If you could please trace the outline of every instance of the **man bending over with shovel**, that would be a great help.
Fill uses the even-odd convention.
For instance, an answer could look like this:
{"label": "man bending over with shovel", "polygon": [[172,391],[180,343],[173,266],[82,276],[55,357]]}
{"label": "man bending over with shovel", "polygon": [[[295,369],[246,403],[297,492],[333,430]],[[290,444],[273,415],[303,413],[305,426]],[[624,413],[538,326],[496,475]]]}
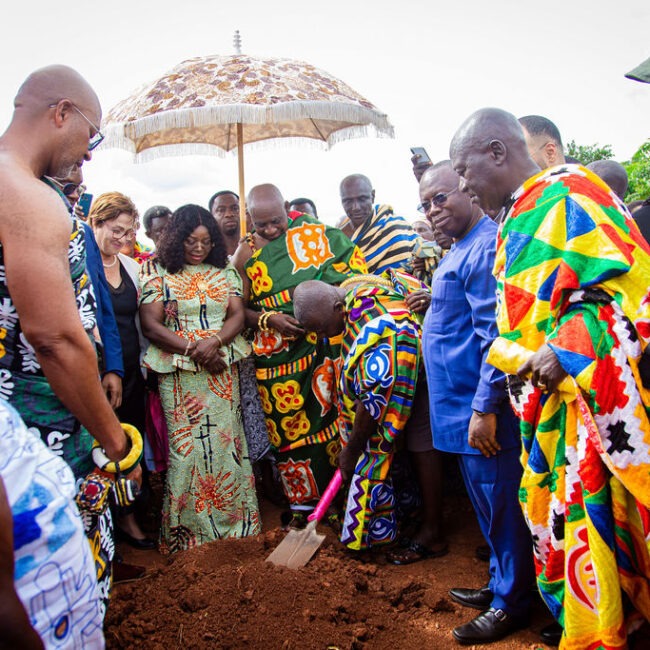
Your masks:
{"label": "man bending over with shovel", "polygon": [[293,295],[295,317],[306,330],[315,332],[321,337],[333,337],[342,333],[340,384],[342,420],[341,440],[344,445],[338,459],[343,479],[351,481],[340,541],[352,550],[366,550],[372,546],[392,543],[396,537],[397,527],[394,509],[394,494],[390,475],[395,439],[401,434],[410,414],[420,358],[420,325],[417,316],[409,310],[405,296],[421,287],[414,278],[396,271],[389,271],[382,276],[362,275],[351,277],[337,287],[318,281],[308,281],[298,285]]}

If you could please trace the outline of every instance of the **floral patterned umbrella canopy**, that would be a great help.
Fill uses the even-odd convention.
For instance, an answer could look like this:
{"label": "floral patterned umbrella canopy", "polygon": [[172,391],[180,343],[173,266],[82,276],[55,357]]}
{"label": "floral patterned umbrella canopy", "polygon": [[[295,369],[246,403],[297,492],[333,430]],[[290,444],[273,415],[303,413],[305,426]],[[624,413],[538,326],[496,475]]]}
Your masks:
{"label": "floral patterned umbrella canopy", "polygon": [[131,150],[140,160],[177,153],[212,153],[229,151],[237,147],[236,124],[243,124],[243,144],[273,138],[309,138],[323,141],[328,146],[340,140],[367,135],[367,126],[372,126],[378,134],[392,137],[393,130],[386,115],[340,80],[307,63],[288,59],[256,58],[241,54],[229,56],[208,56],[188,60],[111,108],[105,120],[105,144]]}
{"label": "floral patterned umbrella canopy", "polygon": [[[307,63],[291,59],[259,58],[238,54],[230,56],[210,56],[194,58],[183,62],[154,82],[146,85],[112,108],[104,121],[105,145],[127,149],[140,161],[169,155],[200,153],[223,153],[237,148],[239,159],[240,196],[244,196],[243,169],[243,145],[268,139],[285,138],[308,138],[321,141],[326,148],[340,140],[365,136],[370,126],[377,135],[393,137],[393,129],[386,115],[340,80]],[[243,230],[244,204],[241,200]]]}

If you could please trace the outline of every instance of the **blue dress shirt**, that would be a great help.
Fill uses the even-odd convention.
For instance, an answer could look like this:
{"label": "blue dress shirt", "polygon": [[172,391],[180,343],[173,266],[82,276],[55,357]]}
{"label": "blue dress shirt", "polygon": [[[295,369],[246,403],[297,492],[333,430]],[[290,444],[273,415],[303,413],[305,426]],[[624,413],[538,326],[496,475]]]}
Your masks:
{"label": "blue dress shirt", "polygon": [[495,258],[497,225],[485,215],[477,224],[461,239],[455,242],[434,273],[431,289],[432,299],[423,324],[423,352],[429,388],[432,435],[435,449],[454,453],[479,454],[479,450],[469,447],[467,440],[468,427],[473,410],[498,414],[497,439],[504,450],[520,444],[518,423],[506,400],[504,374],[486,362],[489,347],[498,334],[496,323],[496,282],[492,272]]}

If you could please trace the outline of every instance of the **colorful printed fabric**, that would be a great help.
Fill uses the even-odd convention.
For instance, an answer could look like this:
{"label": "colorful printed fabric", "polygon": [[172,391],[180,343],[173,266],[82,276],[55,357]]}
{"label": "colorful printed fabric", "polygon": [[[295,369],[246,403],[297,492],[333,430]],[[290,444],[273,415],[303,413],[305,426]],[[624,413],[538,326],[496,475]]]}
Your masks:
{"label": "colorful printed fabric", "polygon": [[514,195],[514,201],[500,229],[495,270],[499,288],[500,305],[498,323],[501,336],[491,350],[490,362],[512,375],[527,356],[548,342],[570,377],[554,394],[543,394],[529,382],[511,382],[511,401],[521,420],[524,473],[519,497],[534,540],[538,586],[549,608],[564,628],[563,648],[626,648],[626,631],[639,615],[650,620],[650,480],[650,424],[649,417],[650,393],[641,385],[638,362],[650,338],[650,250],[621,202],[598,177],[582,167],[550,168],[527,181]]}
{"label": "colorful printed fabric", "polygon": [[388,205],[375,205],[373,215],[353,232],[351,239],[359,248],[365,257],[369,273],[380,275],[389,269],[411,272],[411,259],[414,247],[418,239],[418,235],[403,217],[394,215],[392,207]]}
{"label": "colorful printed fabric", "polygon": [[151,258],[155,255],[155,250],[152,248],[141,242],[136,240],[134,244],[134,250],[133,259],[140,264],[142,264],[147,260]]}
{"label": "colorful printed fabric", "polygon": [[[217,539],[253,535],[261,532],[253,475],[242,424],[236,361],[247,355],[247,343],[240,336],[223,349],[230,364],[224,372],[214,375],[200,368],[188,357],[163,351],[152,343],[144,357],[144,365],[159,373],[159,392],[167,424],[170,450],[163,506],[161,552],[176,552]],[[230,264],[223,270],[208,264],[185,265],[181,271],[170,274],[154,260],[147,260],[141,270],[141,304],[162,302],[164,309],[164,325],[184,340],[195,340],[215,335],[219,332],[226,317],[228,299],[233,295],[241,296],[241,278]]]}
{"label": "colorful printed fabric", "polygon": [[[16,408],[27,425],[38,429],[44,442],[54,453],[63,457],[71,468],[76,478],[83,477],[95,467],[90,454],[93,440],[89,433],[59,400],[52,390],[38,362],[33,348],[23,334],[17,312],[7,287],[4,263],[4,252],[0,244],[0,397],[8,401]],[[72,283],[82,324],[90,338],[96,323],[96,306],[92,285],[86,273],[85,237],[83,228],[79,219],[71,218],[71,231],[68,255]]]}
{"label": "colorful printed fabric", "polygon": [[45,447],[37,432],[28,430],[14,409],[4,401],[0,401],[0,475],[5,485],[13,519],[14,537],[15,587],[33,626],[47,648],[71,649],[84,648],[103,648],[103,607],[97,582],[93,557],[74,502],[75,486],[74,476],[66,463]]}
{"label": "colorful printed fabric", "polygon": [[[22,333],[18,315],[8,290],[4,264],[4,253],[0,244],[0,396],[14,407],[31,430],[38,431],[44,443],[54,454],[62,457],[71,469],[78,482],[95,468],[91,455],[93,438],[77,419],[62,403],[54,393],[37,360],[34,350]],[[82,325],[91,339],[96,323],[96,305],[92,285],[86,272],[85,236],[82,224],[77,218],[70,217],[71,231],[68,254],[72,284]],[[111,564],[114,554],[114,544],[110,512],[107,508],[102,514],[83,513],[84,528],[94,555],[100,591],[103,599],[102,612],[107,606],[111,583]],[[62,198],[62,192],[53,187]]]}
{"label": "colorful printed fabric", "polygon": [[[253,343],[257,378],[270,442],[275,451],[284,489],[292,508],[305,508],[318,499],[334,473],[339,446],[339,428],[336,392],[335,364],[339,356],[339,347],[327,341],[318,341],[314,332],[295,340],[286,338],[271,328],[268,332],[257,331]],[[306,280],[318,280],[337,285],[352,274],[366,272],[364,259],[358,248],[338,229],[326,226],[313,217],[304,214],[296,217],[285,234],[255,251],[244,269],[251,282],[251,308],[266,311],[273,310],[293,315],[291,292],[297,285]]]}
{"label": "colorful printed fabric", "polygon": [[389,473],[396,439],[402,432],[410,414],[417,379],[421,333],[419,317],[410,311],[404,299],[409,292],[422,288],[417,280],[400,272],[390,271],[373,281],[366,277],[362,283],[350,283],[346,296],[346,322],[341,351],[343,361],[340,382],[341,406],[343,425],[341,432],[343,444],[348,440],[352,430],[357,399],[378,423],[357,463],[349,491],[341,541],[351,549],[359,550],[394,541],[397,527],[394,509],[395,495]]}

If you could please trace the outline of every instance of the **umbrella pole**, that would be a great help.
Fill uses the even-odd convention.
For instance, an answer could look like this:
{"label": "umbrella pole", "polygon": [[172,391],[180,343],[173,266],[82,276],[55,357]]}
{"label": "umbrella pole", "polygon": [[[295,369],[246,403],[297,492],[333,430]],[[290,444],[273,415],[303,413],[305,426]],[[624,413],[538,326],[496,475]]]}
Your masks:
{"label": "umbrella pole", "polygon": [[239,191],[240,221],[240,234],[243,238],[247,231],[246,208],[244,174],[244,163],[243,140],[243,124],[239,122],[237,124],[237,140],[238,162]]}

